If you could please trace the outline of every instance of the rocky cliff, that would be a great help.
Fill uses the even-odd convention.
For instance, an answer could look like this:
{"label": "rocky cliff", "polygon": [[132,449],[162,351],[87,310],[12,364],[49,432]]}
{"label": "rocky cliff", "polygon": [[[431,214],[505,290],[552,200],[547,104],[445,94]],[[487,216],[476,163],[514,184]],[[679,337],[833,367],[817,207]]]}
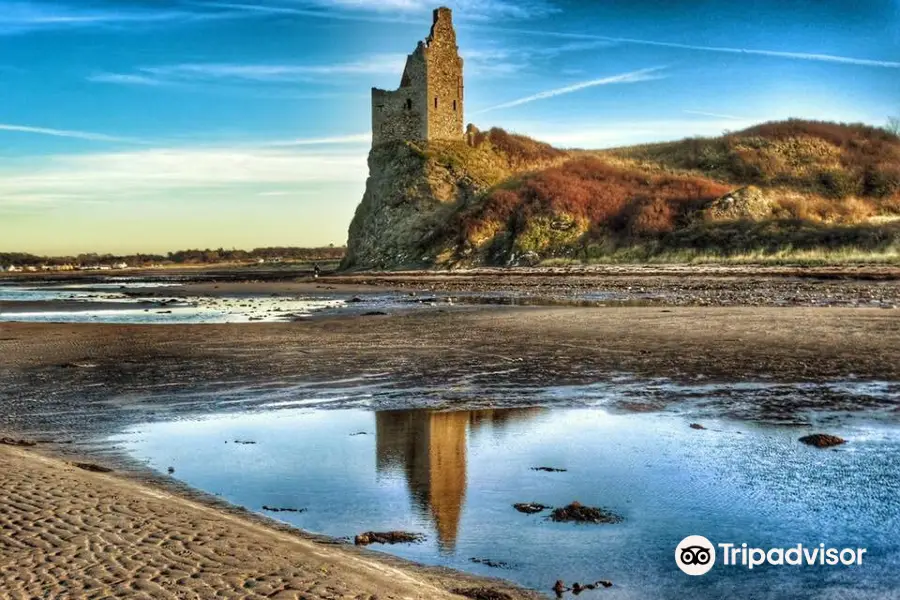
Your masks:
{"label": "rocky cliff", "polygon": [[494,186],[520,172],[549,166],[565,158],[566,154],[547,145],[496,130],[483,134],[471,127],[466,141],[392,142],[373,147],[368,158],[369,176],[363,198],[350,225],[347,256],[342,266],[346,268],[415,268],[444,264],[456,241],[448,233],[447,226],[455,215],[474,203]]}

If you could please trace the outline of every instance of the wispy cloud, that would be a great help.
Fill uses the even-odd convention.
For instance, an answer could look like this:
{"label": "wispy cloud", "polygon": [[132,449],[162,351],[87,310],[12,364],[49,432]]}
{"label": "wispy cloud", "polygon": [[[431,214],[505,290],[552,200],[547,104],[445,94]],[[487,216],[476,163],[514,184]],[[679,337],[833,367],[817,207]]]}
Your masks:
{"label": "wispy cloud", "polygon": [[86,6],[82,3],[61,1],[52,3],[11,0],[0,0],[0,34],[19,34],[43,30],[97,27],[115,27],[129,25],[142,26],[170,22],[201,20],[226,16],[221,12],[176,10],[168,3],[154,7],[150,4],[138,5],[120,5],[110,8],[105,8]]}
{"label": "wispy cloud", "polygon": [[227,78],[263,81],[281,81],[312,76],[377,74],[389,72],[401,72],[405,63],[406,56],[402,54],[377,54],[367,58],[349,62],[319,65],[267,64],[217,64],[213,63],[183,64],[169,66],[144,68],[143,71],[164,78],[186,79],[205,78],[223,79]]}
{"label": "wispy cloud", "polygon": [[99,83],[106,83],[127,85],[148,86],[159,86],[168,83],[160,79],[140,74],[102,73],[97,73],[88,77],[88,81]]}
{"label": "wispy cloud", "polygon": [[[434,0],[295,0],[290,6],[279,2],[263,1],[252,2],[246,0],[242,2],[210,1],[195,0],[194,5],[247,11],[248,13],[294,15],[329,19],[356,20],[380,22],[418,22],[417,18],[430,14],[435,6]],[[526,20],[544,17],[560,12],[550,0],[449,0],[442,3],[456,11],[457,20],[484,21],[498,19]]]}
{"label": "wispy cloud", "polygon": [[586,52],[592,50],[614,46],[614,42],[596,40],[567,43],[559,46],[542,47],[533,45],[523,46],[505,46],[491,45],[473,48],[461,48],[461,54],[465,61],[467,75],[505,76],[519,74],[522,70],[568,53]]}
{"label": "wispy cloud", "polygon": [[0,131],[17,132],[57,137],[78,139],[90,141],[126,143],[131,144],[141,144],[146,143],[141,140],[132,138],[113,136],[99,133],[71,130],[67,130],[11,124],[6,124],[0,123]]}
{"label": "wispy cloud", "polygon": [[[333,146],[369,144],[371,140],[371,132],[361,132],[352,134],[286,139],[225,142],[228,148],[239,150],[266,149],[312,146]],[[174,143],[173,141],[157,140],[148,140],[75,130],[68,130],[0,123],[0,132],[9,132],[31,134],[99,142],[121,143],[148,146],[160,146]],[[194,142],[194,147],[207,147],[215,144],[199,146]],[[196,135],[190,137],[196,140]]]}
{"label": "wispy cloud", "polygon": [[522,98],[500,104],[478,111],[473,114],[480,114],[500,109],[513,107],[545,99],[576,92],[588,88],[606,85],[633,83],[660,79],[665,76],[658,74],[662,67],[653,67],[607,77],[585,81],[559,88],[548,90]]}
{"label": "wispy cloud", "polygon": [[166,84],[217,81],[289,82],[319,80],[324,77],[337,76],[396,74],[402,73],[407,55],[399,54],[376,54],[359,60],[338,63],[313,65],[281,64],[192,63],[146,67],[141,67],[133,73],[103,73],[90,76],[88,80],[93,82],[132,85],[157,86]]}
{"label": "wispy cloud", "polygon": [[255,195],[261,186],[364,182],[367,173],[365,149],[323,151],[319,149],[308,152],[295,150],[255,148],[179,148],[175,147],[129,152],[113,152],[44,156],[25,165],[18,161],[14,167],[0,165],[0,208],[53,200],[61,204],[85,201],[122,201],[122,190],[128,189],[129,196],[165,195],[179,189],[187,194],[192,190],[230,189]]}
{"label": "wispy cloud", "polygon": [[288,147],[311,146],[354,144],[369,144],[372,138],[371,133],[361,133],[341,136],[337,136],[314,138],[303,138],[290,140],[266,142],[261,145],[268,147]]}
{"label": "wispy cloud", "polygon": [[682,112],[686,114],[708,117],[741,121],[747,121],[747,118],[733,115],[711,112],[700,111],[694,110],[683,110]]}
{"label": "wispy cloud", "polygon": [[251,4],[244,2],[210,1],[194,1],[192,5],[204,8],[222,9],[241,12],[246,16],[297,16],[333,20],[379,23],[401,23],[418,24],[421,20],[400,16],[381,16],[370,13],[357,13],[341,12],[281,5],[263,4]]}
{"label": "wispy cloud", "polygon": [[[528,19],[549,15],[560,11],[552,3],[544,0],[448,0],[444,4],[466,18],[477,19],[499,18],[516,19]],[[385,12],[422,13],[430,12],[435,6],[434,0],[380,0],[374,2],[370,0],[312,0],[310,3],[325,7],[354,10],[363,9]]]}
{"label": "wispy cloud", "polygon": [[887,68],[900,68],[900,62],[887,60],[859,58],[819,53],[782,51],[759,49],[687,44],[654,40],[565,32],[561,32],[549,30],[532,30],[487,26],[483,26],[484,29],[516,33],[572,39],[605,41],[619,43],[651,46],[708,52],[764,56],[801,60],[836,63],[850,65]]}

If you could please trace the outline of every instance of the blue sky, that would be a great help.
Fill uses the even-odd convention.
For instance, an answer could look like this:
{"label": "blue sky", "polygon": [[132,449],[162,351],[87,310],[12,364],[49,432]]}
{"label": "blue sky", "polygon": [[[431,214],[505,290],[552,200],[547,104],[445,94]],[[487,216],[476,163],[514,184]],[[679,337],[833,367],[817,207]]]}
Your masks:
{"label": "blue sky", "polygon": [[[0,0],[0,250],[45,253],[162,251],[183,247],[341,244],[365,184],[370,128],[370,87],[396,88],[406,55],[427,34],[435,2],[413,0]],[[484,128],[497,125],[563,146],[602,147],[719,133],[766,120],[797,117],[883,124],[889,115],[900,114],[900,0],[819,1],[683,1],[461,0],[450,2],[466,67],[466,119]]]}

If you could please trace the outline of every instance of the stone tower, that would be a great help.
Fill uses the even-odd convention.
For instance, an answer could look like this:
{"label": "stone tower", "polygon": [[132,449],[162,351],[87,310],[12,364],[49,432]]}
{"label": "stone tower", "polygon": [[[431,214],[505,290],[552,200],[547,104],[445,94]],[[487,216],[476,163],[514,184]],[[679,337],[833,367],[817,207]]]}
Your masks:
{"label": "stone tower", "polygon": [[401,140],[425,141],[430,140],[463,140],[463,61],[459,54],[450,9],[443,7],[434,11],[431,32],[427,39],[419,42],[414,52],[408,56],[400,86],[396,91],[390,91],[372,88],[372,116],[373,146],[392,141]]}

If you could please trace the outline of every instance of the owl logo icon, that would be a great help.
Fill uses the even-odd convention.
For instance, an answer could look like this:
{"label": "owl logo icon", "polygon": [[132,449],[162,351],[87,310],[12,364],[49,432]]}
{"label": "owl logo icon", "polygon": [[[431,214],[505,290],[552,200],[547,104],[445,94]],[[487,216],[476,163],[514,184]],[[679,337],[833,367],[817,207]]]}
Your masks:
{"label": "owl logo icon", "polygon": [[703,536],[693,535],[687,537],[680,542],[676,548],[675,553],[676,564],[685,573],[692,576],[698,576],[706,574],[714,566],[716,557],[714,544]]}

